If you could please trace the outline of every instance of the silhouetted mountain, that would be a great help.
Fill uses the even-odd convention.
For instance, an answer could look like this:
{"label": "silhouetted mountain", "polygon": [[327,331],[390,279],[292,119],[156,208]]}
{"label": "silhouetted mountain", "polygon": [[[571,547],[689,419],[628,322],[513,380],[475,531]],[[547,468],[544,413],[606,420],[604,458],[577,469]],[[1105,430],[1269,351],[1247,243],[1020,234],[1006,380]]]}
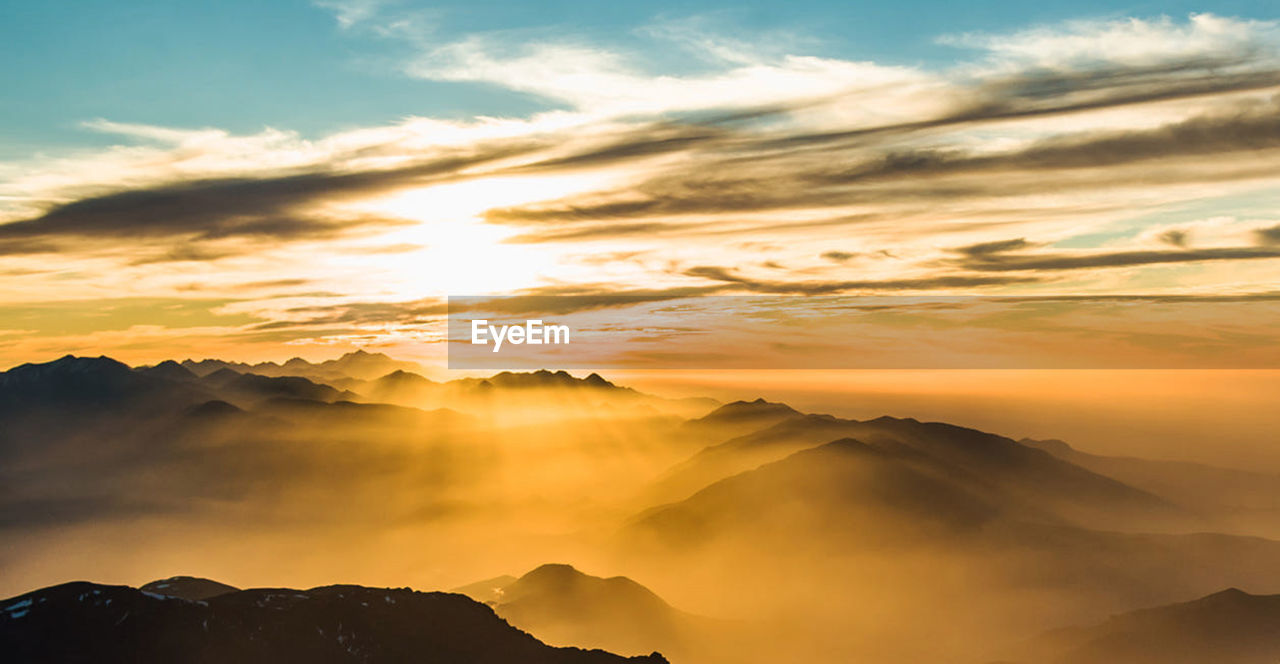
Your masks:
{"label": "silhouetted mountain", "polygon": [[667,661],[658,654],[628,659],[600,651],[550,647],[507,624],[488,607],[461,595],[333,585],[309,590],[259,589],[230,592],[199,601],[164,598],[127,587],[74,582],[32,592],[0,602],[0,651],[9,662],[122,664],[136,662],[273,664],[304,661],[310,664],[434,662],[457,664],[603,664],[628,661],[656,664]]}
{"label": "silhouetted mountain", "polygon": [[445,407],[461,411],[472,411],[489,415],[497,413],[510,422],[538,421],[565,412],[567,406],[590,418],[685,417],[715,406],[717,402],[707,399],[668,399],[639,392],[631,388],[614,385],[597,374],[577,378],[567,372],[542,370],[531,372],[502,372],[486,378],[467,378],[438,383],[408,371],[396,371],[371,381],[349,386],[366,400],[422,408]]}
{"label": "silhouetted mountain", "polygon": [[613,384],[594,372],[580,379],[564,371],[502,372],[486,378],[465,378],[438,384],[414,372],[418,365],[393,359],[384,354],[357,350],[334,360],[314,364],[298,357],[280,364],[265,362],[254,364],[207,359],[202,361],[164,362],[154,367],[139,368],[138,372],[175,379],[199,376],[198,384],[218,392],[224,399],[246,406],[264,398],[282,397],[327,401],[346,400],[385,403],[417,408],[439,408],[492,410],[494,399],[502,399],[501,412],[516,419],[547,412],[548,406],[561,406],[564,391],[573,391],[578,406],[595,416],[641,417],[675,415],[685,417],[720,405],[715,400],[699,398],[665,399]]}
{"label": "silhouetted mountain", "polygon": [[146,428],[157,413],[175,415],[194,405],[207,401],[213,396],[209,390],[191,381],[175,381],[145,372],[137,372],[122,363],[107,357],[83,358],[69,355],[52,362],[22,365],[0,373],[0,420],[6,425],[0,428],[0,458],[25,451],[56,454],[61,441],[103,430],[118,435]]}
{"label": "silhouetted mountain", "polygon": [[[651,503],[665,503],[683,499],[712,483],[738,473],[756,468],[765,463],[782,459],[792,453],[843,437],[850,428],[850,421],[839,419],[829,415],[798,414],[784,417],[770,424],[768,416],[760,421],[760,427],[751,426],[745,427],[750,432],[724,442],[704,447],[690,458],[669,470],[646,494],[645,499]],[[782,414],[780,409],[768,408],[767,413]],[[706,428],[698,428],[698,432],[705,432]]]}
{"label": "silhouetted mountain", "polygon": [[[917,602],[917,610],[936,604],[937,598],[920,589],[947,582],[959,594],[989,592],[993,598],[1012,591],[1043,598],[1043,604],[1015,603],[1018,612],[992,620],[1005,621],[1011,615],[1045,621],[1079,620],[1082,605],[1128,606],[1165,601],[1210,587],[1259,583],[1280,578],[1280,542],[1230,535],[1117,532],[1080,526],[1060,515],[1063,497],[1050,485],[1040,497],[995,471],[1007,462],[960,467],[950,458],[931,455],[912,445],[883,439],[871,445],[849,438],[802,451],[712,484],[687,499],[642,513],[622,532],[617,549],[640,557],[669,555],[682,559],[730,550],[770,559],[776,565],[811,565],[824,560],[827,575],[846,575],[859,583],[880,582],[884,571],[860,578],[860,567],[874,556],[881,568],[902,576],[895,602]],[[1087,478],[1062,484],[1088,492],[1095,485],[1105,498],[1110,485]],[[1031,478],[1059,467],[1029,468]],[[1080,499],[1099,507],[1107,501],[1084,495]],[[944,560],[937,578],[925,579]],[[1063,481],[1046,474],[1048,485]],[[1073,470],[1062,477],[1079,477]]]}
{"label": "silhouetted mountain", "polygon": [[313,366],[321,373],[336,373],[363,380],[371,380],[395,371],[406,371],[411,372],[421,369],[416,363],[395,360],[382,353],[370,353],[363,350],[358,350],[347,354],[335,360],[326,361]]}
{"label": "silhouetted mountain", "polygon": [[637,394],[635,390],[615,385],[594,373],[584,378],[577,378],[565,371],[538,370],[533,372],[513,372],[505,371],[483,379],[464,379],[450,381],[449,385],[457,387],[475,387],[482,388],[486,386],[505,389],[545,389],[550,388],[595,389]]}
{"label": "silhouetted mountain", "polygon": [[52,362],[37,364],[25,364],[0,373],[0,412],[19,408],[109,406],[140,398],[172,396],[191,393],[174,386],[173,382],[151,375],[135,372],[126,365],[107,357],[90,358],[68,355]]}
{"label": "silhouetted mountain", "polygon": [[1139,523],[1145,529],[1162,528],[1189,523],[1191,515],[1158,497],[1001,436],[953,425],[887,417],[864,421],[848,420],[825,415],[789,416],[763,429],[705,449],[665,474],[646,495],[656,501],[678,500],[709,483],[839,438],[848,437],[885,449],[904,447],[931,460],[956,477],[970,476],[990,486],[1009,502],[1028,505],[1090,527],[1122,527]]}
{"label": "silhouetted mountain", "polygon": [[619,576],[603,578],[585,574],[567,564],[545,564],[496,588],[493,584],[504,577],[465,586],[476,600],[488,599],[503,618],[551,643],[600,648],[621,653],[637,653],[657,649],[672,655],[683,655],[693,631],[708,627],[700,623],[704,619],[676,610],[647,588],[626,577]]}
{"label": "silhouetted mountain", "polygon": [[201,376],[201,383],[213,386],[217,388],[221,388],[230,383],[240,378],[244,373],[228,367],[223,367]]}
{"label": "silhouetted mountain", "polygon": [[773,539],[781,532],[795,537],[804,532],[855,534],[862,546],[911,541],[976,530],[1004,512],[1035,513],[1034,508],[1005,502],[980,481],[905,446],[869,445],[849,437],[791,455],[753,470],[716,482],[683,501],[651,510],[632,525],[642,532],[653,533],[670,544],[692,545],[722,536]]}
{"label": "silhouetted mountain", "polygon": [[250,402],[279,397],[331,402],[341,399],[359,398],[353,393],[339,391],[327,385],[319,384],[305,378],[294,376],[285,376],[271,377],[248,373],[231,375],[231,370],[223,369],[207,376],[201,381],[214,385],[221,394],[231,399],[245,400]]}
{"label": "silhouetted mountain", "polygon": [[339,358],[318,363],[313,363],[301,358],[292,358],[284,363],[263,362],[254,364],[208,359],[197,362],[189,359],[182,362],[182,366],[203,377],[220,369],[229,369],[242,373],[250,373],[270,377],[293,376],[303,377],[322,382],[336,381],[344,379],[370,380],[394,371],[413,371],[421,369],[416,363],[395,360],[383,353],[369,353],[362,349],[345,354]]}
{"label": "silhouetted mountain", "polygon": [[1280,475],[1223,468],[1192,462],[1145,459],[1132,457],[1094,455],[1077,450],[1061,440],[1042,440],[1022,439],[1022,444],[1049,452],[1056,457],[1147,491],[1181,503],[1212,516],[1217,526],[1269,537],[1280,537]]}
{"label": "silhouetted mountain", "polygon": [[184,413],[188,418],[208,418],[213,419],[243,414],[245,411],[231,404],[221,400],[211,400],[190,408]]}
{"label": "silhouetted mountain", "polygon": [[408,385],[421,386],[437,385],[439,384],[415,373],[401,370],[398,370],[381,377],[372,383],[400,386]]}
{"label": "silhouetted mountain", "polygon": [[496,604],[502,600],[506,587],[515,582],[517,577],[509,575],[502,575],[468,584],[453,589],[452,592],[460,593],[491,606]]}
{"label": "silhouetted mountain", "polygon": [[1272,664],[1280,659],[1280,595],[1257,596],[1232,588],[1193,601],[1140,610],[1115,616],[1100,625],[1058,630],[1035,640],[1027,649],[1031,652],[1022,661],[1052,664],[1095,664],[1105,662],[1137,664]]}
{"label": "silhouetted mountain", "polygon": [[180,364],[172,360],[166,360],[156,365],[147,367],[142,367],[135,370],[140,373],[176,381],[188,381],[197,379],[197,375]]}
{"label": "silhouetted mountain", "polygon": [[176,576],[151,582],[139,587],[140,591],[151,594],[193,601],[203,600],[241,590],[239,588],[204,578],[187,576]]}
{"label": "silhouetted mountain", "polygon": [[206,377],[211,374],[222,369],[227,369],[238,373],[252,370],[251,364],[227,362],[219,360],[209,359],[201,360],[197,362],[190,359],[185,359],[179,364],[199,377]]}
{"label": "silhouetted mountain", "polygon": [[719,407],[703,417],[691,420],[683,426],[689,433],[714,436],[721,440],[759,430],[790,418],[802,416],[800,412],[786,404],[769,402],[761,398],[751,401],[736,401]]}
{"label": "silhouetted mountain", "polygon": [[418,374],[401,370],[397,370],[379,378],[354,387],[361,395],[370,400],[388,403],[407,404],[421,403],[428,399],[440,399],[441,384],[430,380]]}
{"label": "silhouetted mountain", "polygon": [[657,619],[667,619],[674,609],[650,590],[628,578],[620,576],[604,578],[587,575],[566,564],[545,564],[531,571],[503,588],[501,607],[514,615],[524,613],[537,613],[549,610],[579,614],[580,619],[589,615],[599,618],[608,613],[616,614],[628,620],[644,623]]}

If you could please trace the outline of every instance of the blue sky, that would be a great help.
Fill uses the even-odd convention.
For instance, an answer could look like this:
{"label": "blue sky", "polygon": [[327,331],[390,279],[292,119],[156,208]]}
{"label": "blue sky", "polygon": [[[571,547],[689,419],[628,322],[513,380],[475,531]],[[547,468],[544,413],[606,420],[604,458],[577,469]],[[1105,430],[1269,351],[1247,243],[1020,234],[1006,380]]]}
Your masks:
{"label": "blue sky", "polygon": [[[116,139],[84,130],[79,123],[95,119],[191,128],[213,126],[247,134],[268,125],[313,136],[352,127],[387,123],[407,115],[460,118],[476,115],[519,115],[556,106],[556,102],[482,83],[410,79],[393,66],[409,47],[404,42],[357,29],[341,29],[330,10],[305,1],[258,2],[235,0],[213,3],[156,1],[9,2],[0,9],[0,135],[0,158],[16,158],[36,151],[106,144]],[[759,35],[784,33],[803,42],[807,53],[835,58],[944,67],[958,58],[957,48],[937,43],[938,36],[974,31],[1000,32],[1077,18],[1183,16],[1207,7],[1192,2],[1138,2],[1122,5],[1106,2],[824,2],[798,0],[787,2],[690,3],[686,2],[390,2],[382,11],[421,16],[425,42],[447,43],[472,34],[505,31],[525,37],[567,39],[648,53],[654,67],[679,71],[686,63],[678,57],[667,59],[643,38],[643,28],[657,21],[701,17],[721,33],[753,40]],[[1220,15],[1267,19],[1275,11],[1272,3],[1253,0],[1216,1],[1211,10]]]}

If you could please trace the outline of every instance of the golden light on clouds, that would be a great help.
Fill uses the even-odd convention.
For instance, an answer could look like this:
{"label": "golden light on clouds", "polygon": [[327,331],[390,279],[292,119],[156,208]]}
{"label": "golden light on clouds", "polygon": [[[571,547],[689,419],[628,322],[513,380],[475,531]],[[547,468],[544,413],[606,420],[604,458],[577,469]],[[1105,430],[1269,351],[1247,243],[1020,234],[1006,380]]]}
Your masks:
{"label": "golden light on clouds", "polygon": [[[420,52],[405,69],[415,76],[484,83],[557,100],[568,107],[513,117],[454,121],[421,117],[309,139],[279,128],[252,134],[95,120],[85,125],[128,145],[0,165],[0,246],[10,289],[0,306],[93,298],[218,296],[238,300],[226,306],[258,318],[256,324],[227,327],[226,333],[259,339],[265,329],[290,346],[352,342],[404,345],[440,335],[423,311],[444,294],[618,293],[636,289],[792,294],[1243,295],[1273,291],[1280,248],[1277,196],[1280,41],[1273,23],[1196,14],[1187,20],[1079,21],[1022,32],[950,36],[970,54],[950,67],[911,67],[806,55],[802,42],[782,41],[770,52],[687,23],[654,27],[649,36],[700,54],[711,68],[698,74],[650,74],[616,51],[554,43],[500,44],[474,38]],[[27,357],[16,320],[0,347],[14,361]],[[1124,40],[1119,51],[1095,46]]]}

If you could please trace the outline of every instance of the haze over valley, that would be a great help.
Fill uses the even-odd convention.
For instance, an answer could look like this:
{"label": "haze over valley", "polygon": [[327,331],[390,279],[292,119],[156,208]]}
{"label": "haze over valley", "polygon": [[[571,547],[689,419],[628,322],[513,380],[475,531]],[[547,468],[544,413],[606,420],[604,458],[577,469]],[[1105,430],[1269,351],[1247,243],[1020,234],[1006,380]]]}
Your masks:
{"label": "haze over valley", "polygon": [[[186,360],[131,367],[107,357],[66,357],[0,372],[4,492],[0,520],[8,544],[3,552],[6,638],[21,640],[23,620],[56,620],[70,590],[50,590],[48,609],[23,599],[23,592],[76,579],[137,586],[169,573],[213,578],[212,588],[295,588],[306,598],[335,583],[460,592],[551,646],[601,649],[627,657],[659,652],[674,662],[847,661],[853,657],[885,662],[1075,661],[1107,639],[1088,631],[1117,613],[1208,599],[1272,625],[1269,604],[1239,598],[1280,592],[1280,478],[1265,472],[1081,452],[1063,441],[1012,438],[945,423],[886,416],[855,421],[758,399],[727,402],[687,396],[668,398],[615,384],[602,376],[543,371],[433,382],[385,355],[360,351],[323,363],[244,364]],[[128,595],[157,621],[145,629],[180,630],[176,605]],[[1164,626],[1194,649],[1222,636],[1211,610],[1191,631]],[[1235,662],[1273,647],[1260,632]]]}

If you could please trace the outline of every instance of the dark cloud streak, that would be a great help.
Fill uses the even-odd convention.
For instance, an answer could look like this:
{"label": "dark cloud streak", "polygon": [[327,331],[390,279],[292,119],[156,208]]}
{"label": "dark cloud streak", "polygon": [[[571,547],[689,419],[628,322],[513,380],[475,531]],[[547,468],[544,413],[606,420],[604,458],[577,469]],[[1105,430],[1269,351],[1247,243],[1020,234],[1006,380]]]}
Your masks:
{"label": "dark cloud streak", "polygon": [[360,198],[416,185],[446,181],[459,177],[462,170],[529,152],[535,146],[525,142],[512,142],[504,145],[482,146],[469,153],[435,157],[397,168],[348,172],[317,171],[262,178],[245,177],[195,180],[103,194],[53,206],[37,217],[0,225],[0,249],[13,253],[41,249],[49,239],[183,239],[200,242],[236,238],[283,240],[304,240],[331,237],[361,228],[376,228],[406,223],[399,219],[375,215],[339,216],[311,209],[315,204]]}
{"label": "dark cloud streak", "polygon": [[852,291],[909,291],[954,288],[967,288],[1002,285],[1034,283],[1042,280],[1035,277],[1002,277],[955,275],[943,275],[915,278],[876,280],[820,281],[792,282],[758,280],[743,276],[733,269],[719,266],[697,266],[683,272],[687,275],[731,284],[739,289],[755,293],[802,295],[822,295],[846,293]]}
{"label": "dark cloud streak", "polygon": [[1095,268],[1115,268],[1157,264],[1280,258],[1280,248],[1252,247],[1226,247],[1177,250],[1142,250],[1071,254],[990,254],[971,256],[960,260],[957,264],[969,270],[982,271],[1071,270]]}
{"label": "dark cloud streak", "polygon": [[[833,207],[862,204],[911,203],[923,200],[958,200],[1001,197],[1069,188],[1107,188],[1130,184],[1154,185],[1258,177],[1280,166],[1280,129],[1280,98],[1263,103],[1236,104],[1204,116],[1150,130],[1122,132],[1088,132],[1039,141],[1021,149],[994,154],[971,154],[959,149],[919,148],[876,152],[836,150],[804,155],[752,153],[749,142],[740,147],[755,157],[748,160],[695,160],[686,170],[665,172],[625,191],[591,193],[555,203],[490,210],[485,217],[489,222],[508,224],[572,224],[664,216]],[[1255,168],[1237,158],[1225,168],[1214,168],[1206,160],[1230,158],[1242,152],[1260,156]],[[1158,177],[1147,163],[1155,160],[1164,172]],[[1054,170],[1069,173],[1069,177],[1049,181]],[[589,233],[590,237],[607,235],[603,227]],[[1027,177],[1033,171],[1044,171],[1044,176]]]}

